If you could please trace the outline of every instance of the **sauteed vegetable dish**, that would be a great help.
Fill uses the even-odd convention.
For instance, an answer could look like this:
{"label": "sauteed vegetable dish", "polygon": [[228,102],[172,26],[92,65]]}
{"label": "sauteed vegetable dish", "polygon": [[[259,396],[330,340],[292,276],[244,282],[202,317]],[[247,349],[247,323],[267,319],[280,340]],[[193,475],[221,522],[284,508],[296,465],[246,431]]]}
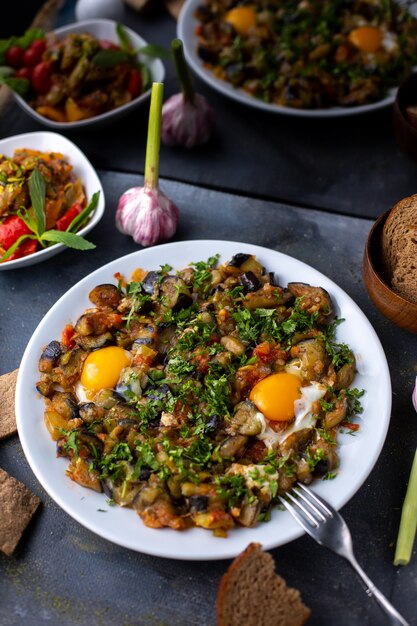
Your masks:
{"label": "sauteed vegetable dish", "polygon": [[121,45],[106,40],[100,39],[89,33],[70,33],[61,39],[54,33],[45,34],[36,29],[29,30],[23,37],[0,41],[0,55],[4,56],[5,63],[16,72],[4,81],[20,93],[39,114],[56,122],[73,122],[90,118],[119,107],[133,100],[150,88],[151,78],[148,67],[137,60],[137,52],[131,46],[127,34],[121,25],[117,25],[117,32]]}
{"label": "sauteed vegetable dish", "polygon": [[[63,232],[62,237],[69,236],[66,232],[74,224],[74,233],[83,225],[88,217],[85,211],[87,202],[82,182],[74,173],[73,167],[62,154],[55,152],[42,152],[25,148],[15,150],[13,156],[0,155],[0,263],[7,256],[6,262],[34,253],[41,247],[60,240],[58,236],[54,239],[48,237],[45,231]],[[41,212],[43,225],[41,233],[36,208]],[[41,241],[42,234],[46,238],[45,242]]]}
{"label": "sauteed vegetable dish", "polygon": [[354,431],[359,426],[350,419],[362,410],[358,399],[363,392],[350,387],[355,375],[355,358],[349,346],[335,342],[336,326],[342,321],[334,318],[332,299],[323,288],[295,282],[280,287],[273,273],[268,273],[254,256],[241,253],[219,266],[217,255],[174,273],[168,265],[156,271],[136,271],[130,283],[100,284],[89,293],[91,305],[74,324],[64,327],[61,339],[51,341],[40,354],[38,391],[45,397],[45,425],[57,445],[57,456],[69,458],[68,476],[81,485],[106,494],[112,503],[134,508],[147,527],[181,529],[194,526],[210,529],[222,537],[235,525],[254,526],[260,520],[268,520],[271,507],[297,480],[309,484],[316,478],[333,478],[338,470],[337,433],[340,426]]}
{"label": "sauteed vegetable dish", "polygon": [[281,1],[261,0],[206,0],[195,12],[200,24],[197,29],[198,55],[216,76],[264,101],[289,107],[313,109],[334,106],[355,106],[375,102],[383,98],[391,87],[396,86],[410,73],[417,60],[416,50],[417,22],[406,10],[393,1],[365,0],[285,0]]}

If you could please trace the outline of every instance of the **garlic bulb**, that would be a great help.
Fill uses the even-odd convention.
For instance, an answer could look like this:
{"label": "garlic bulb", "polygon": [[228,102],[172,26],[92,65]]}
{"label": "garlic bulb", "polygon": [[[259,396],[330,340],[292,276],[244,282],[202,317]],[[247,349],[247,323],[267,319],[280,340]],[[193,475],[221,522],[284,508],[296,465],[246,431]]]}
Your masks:
{"label": "garlic bulb", "polygon": [[130,188],[120,196],[116,214],[116,227],[124,234],[131,235],[136,242],[144,246],[150,246],[172,237],[175,232],[179,216],[179,211],[176,205],[159,190],[159,157],[163,87],[163,83],[153,83],[152,90],[147,141],[145,169],[145,183],[143,187]]}
{"label": "garlic bulb", "polygon": [[169,98],[163,105],[162,114],[161,139],[166,145],[182,145],[188,148],[207,142],[212,133],[214,125],[214,113],[205,96],[195,93],[193,102],[186,100],[183,93],[179,93]]}
{"label": "garlic bulb", "polygon": [[146,246],[151,246],[160,241],[168,239],[175,233],[179,215],[179,211],[176,205],[158,189],[152,189],[148,187],[134,187],[124,192],[119,201],[116,216],[116,226],[122,233],[131,235],[136,243]]}
{"label": "garlic bulb", "polygon": [[168,145],[180,145],[190,148],[208,141],[214,129],[214,111],[204,96],[194,92],[189,71],[184,56],[182,42],[178,39],[174,39],[171,45],[182,93],[176,94],[168,99],[163,106],[162,113],[161,140]]}

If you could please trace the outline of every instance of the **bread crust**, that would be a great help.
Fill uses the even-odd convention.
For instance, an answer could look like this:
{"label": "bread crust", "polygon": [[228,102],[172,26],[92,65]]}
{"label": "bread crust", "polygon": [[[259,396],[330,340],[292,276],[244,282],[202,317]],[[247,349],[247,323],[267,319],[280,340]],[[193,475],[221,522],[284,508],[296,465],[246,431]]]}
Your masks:
{"label": "bread crust", "polygon": [[310,609],[303,604],[300,594],[296,589],[287,587],[285,581],[275,573],[275,564],[272,556],[268,553],[263,551],[260,543],[251,543],[231,564],[223,576],[220,583],[217,596],[216,609],[218,626],[304,626],[311,613]]}
{"label": "bread crust", "polygon": [[409,301],[417,303],[417,193],[402,200],[395,205],[388,215],[383,228],[381,242],[381,257],[386,280],[396,292]]}

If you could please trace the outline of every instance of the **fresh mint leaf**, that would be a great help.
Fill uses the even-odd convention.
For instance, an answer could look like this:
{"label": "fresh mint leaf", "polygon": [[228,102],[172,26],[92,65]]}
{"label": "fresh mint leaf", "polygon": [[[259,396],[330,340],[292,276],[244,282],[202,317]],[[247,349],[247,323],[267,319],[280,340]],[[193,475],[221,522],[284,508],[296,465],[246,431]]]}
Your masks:
{"label": "fresh mint leaf", "polygon": [[92,59],[92,63],[102,68],[107,69],[112,68],[124,62],[128,62],[130,60],[129,55],[125,52],[121,50],[113,50],[109,49],[99,51]]}
{"label": "fresh mint leaf", "polygon": [[45,212],[45,207],[46,187],[44,178],[37,168],[35,168],[30,176],[29,187],[30,197],[35,217],[36,223],[37,233],[40,237],[44,233],[46,221]]}
{"label": "fresh mint leaf", "polygon": [[4,84],[24,98],[26,96],[30,88],[30,83],[28,79],[22,78],[16,78],[12,76],[5,76],[7,75],[1,76],[0,74],[0,85]]}
{"label": "fresh mint leaf", "polygon": [[14,76],[14,69],[8,66],[1,66],[0,69],[0,78],[7,78],[13,76]]}
{"label": "fresh mint leaf", "polygon": [[42,241],[49,241],[55,243],[62,243],[66,246],[74,249],[81,250],[85,250],[94,249],[96,246],[82,237],[73,233],[55,230],[49,230],[44,232],[42,236]]}
{"label": "fresh mint leaf", "polygon": [[100,193],[99,191],[94,193],[91,199],[89,204],[84,209],[84,210],[75,217],[67,229],[67,232],[76,233],[93,211],[97,208]]}
{"label": "fresh mint leaf", "polygon": [[117,23],[116,28],[116,32],[118,36],[119,40],[119,44],[122,50],[126,53],[130,55],[133,53],[132,46],[128,35],[126,31],[121,23]]}
{"label": "fresh mint leaf", "polygon": [[1,262],[8,260],[10,257],[16,250],[20,245],[21,243],[27,239],[36,239],[36,236],[28,235],[22,235],[6,252],[0,259],[0,263]]}
{"label": "fresh mint leaf", "polygon": [[148,44],[138,49],[134,52],[153,58],[158,58],[167,59],[171,57],[171,53],[165,48],[156,44]]}

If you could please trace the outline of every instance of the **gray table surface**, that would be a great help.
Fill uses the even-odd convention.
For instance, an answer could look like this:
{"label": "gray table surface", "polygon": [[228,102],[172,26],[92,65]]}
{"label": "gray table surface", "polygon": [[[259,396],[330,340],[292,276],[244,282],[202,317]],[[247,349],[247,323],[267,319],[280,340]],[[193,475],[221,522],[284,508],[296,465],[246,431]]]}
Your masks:
{"label": "gray table surface", "polygon": [[[359,561],[373,580],[403,613],[412,626],[416,626],[417,554],[408,567],[394,568],[392,561],[401,507],[417,438],[416,417],[409,399],[417,367],[417,337],[393,326],[375,310],[366,293],[362,278],[363,246],[372,221],[222,193],[191,185],[162,180],[161,187],[181,208],[181,219],[175,240],[210,238],[250,242],[281,251],[314,266],[334,280],[358,303],[373,325],[385,349],[392,377],[393,393],[392,419],[385,445],[375,467],[361,488],[343,509],[343,514],[351,529]],[[72,626],[88,624],[92,626],[214,626],[216,622],[214,608],[218,584],[230,561],[198,563],[163,559],[136,553],[109,543],[82,527],[58,507],[39,485],[25,459],[18,437],[14,436],[0,443],[0,466],[26,484],[41,497],[43,505],[28,529],[14,556],[10,558],[0,555],[0,622],[2,626],[51,624]],[[55,257],[52,263],[44,263],[20,270],[0,272],[0,375],[18,366],[26,344],[38,323],[60,295],[85,275],[109,261],[137,249],[132,240],[114,230],[114,215],[118,197],[126,189],[142,181],[136,176],[99,170],[106,196],[106,215],[89,236],[98,245],[95,251],[80,254],[68,250]],[[373,602],[369,600],[347,564],[305,536],[272,551],[279,573],[300,590],[306,603],[312,608],[311,626],[383,626],[386,622]]]}

